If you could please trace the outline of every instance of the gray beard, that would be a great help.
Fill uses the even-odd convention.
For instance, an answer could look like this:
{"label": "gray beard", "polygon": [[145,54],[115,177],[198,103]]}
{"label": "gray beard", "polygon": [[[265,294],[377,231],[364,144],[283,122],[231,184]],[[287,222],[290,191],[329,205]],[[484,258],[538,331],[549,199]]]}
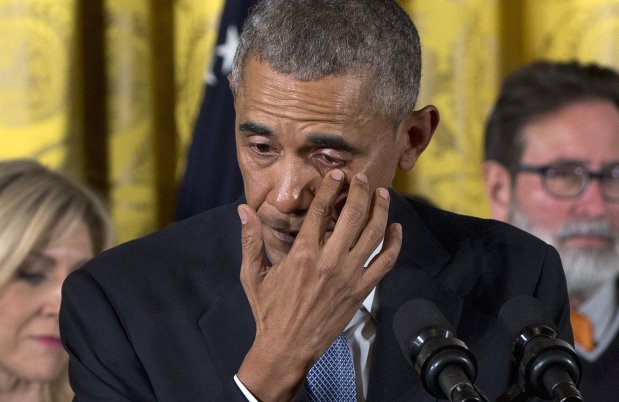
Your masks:
{"label": "gray beard", "polygon": [[[510,223],[540,238],[556,248],[560,254],[567,283],[568,293],[572,296],[585,296],[596,290],[599,286],[613,280],[619,273],[619,235],[607,221],[599,220],[575,222],[568,222],[560,229],[555,234],[542,227],[533,225],[525,214],[512,202],[510,213]],[[611,238],[614,246],[606,249],[579,247],[568,247],[562,246],[564,238],[577,233],[585,234],[594,233]]]}

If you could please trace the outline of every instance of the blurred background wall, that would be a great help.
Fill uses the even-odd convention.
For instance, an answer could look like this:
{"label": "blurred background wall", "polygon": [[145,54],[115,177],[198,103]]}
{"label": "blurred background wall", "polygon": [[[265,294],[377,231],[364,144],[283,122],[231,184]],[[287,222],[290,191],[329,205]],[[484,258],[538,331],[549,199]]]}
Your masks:
{"label": "blurred background wall", "polygon": [[[109,200],[120,243],[163,227],[174,220],[179,186],[185,169],[187,155],[206,84],[217,59],[221,70],[225,65],[235,33],[229,30],[228,42],[215,46],[226,0],[0,0],[0,158],[34,157],[49,166],[80,176]],[[502,78],[514,68],[538,58],[591,61],[619,68],[619,0],[403,0],[399,1],[414,18],[422,37],[424,64],[420,105],[436,104],[441,112],[441,123],[435,137],[413,173],[397,176],[395,186],[399,191],[423,196],[443,208],[484,217],[488,215],[481,179],[481,138],[486,116],[497,93]]]}

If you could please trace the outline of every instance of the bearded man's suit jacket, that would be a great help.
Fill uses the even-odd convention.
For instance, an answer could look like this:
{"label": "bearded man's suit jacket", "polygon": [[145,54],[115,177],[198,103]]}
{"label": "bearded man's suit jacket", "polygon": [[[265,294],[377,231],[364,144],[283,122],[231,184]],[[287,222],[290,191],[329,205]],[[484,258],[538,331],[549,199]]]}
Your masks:
{"label": "bearded man's suit jacket", "polygon": [[[233,379],[255,336],[255,325],[251,310],[239,280],[241,261],[240,225],[235,204],[211,210],[138,240],[126,243],[102,254],[68,277],[63,288],[60,323],[63,342],[70,356],[70,379],[78,401],[110,400],[207,401],[245,401]],[[402,223],[403,245],[395,266],[378,285],[379,306],[367,401],[436,401],[424,390],[413,367],[408,364],[395,338],[392,320],[398,306],[411,299],[426,298],[434,302],[449,320],[458,337],[468,344],[478,361],[477,386],[492,400],[505,391],[515,376],[509,343],[498,327],[496,317],[504,302],[514,295],[527,294],[540,298],[563,338],[572,341],[569,325],[569,309],[563,273],[558,254],[553,248],[520,230],[499,222],[461,216],[408,200],[392,192],[389,221]],[[296,400],[308,400],[302,388]]]}

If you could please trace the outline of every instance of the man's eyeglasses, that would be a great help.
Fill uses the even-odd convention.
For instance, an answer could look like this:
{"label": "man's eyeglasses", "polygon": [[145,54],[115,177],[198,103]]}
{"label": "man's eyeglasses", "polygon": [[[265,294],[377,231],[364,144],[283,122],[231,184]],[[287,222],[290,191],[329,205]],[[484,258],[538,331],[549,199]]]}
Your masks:
{"label": "man's eyeglasses", "polygon": [[517,172],[524,172],[535,173],[541,176],[542,184],[549,193],[557,197],[569,199],[579,197],[586,191],[592,180],[597,179],[600,181],[603,196],[607,199],[613,201],[619,201],[619,164],[614,165],[604,168],[598,172],[594,172],[581,165],[574,164],[560,165],[534,165],[520,164],[517,168]]}

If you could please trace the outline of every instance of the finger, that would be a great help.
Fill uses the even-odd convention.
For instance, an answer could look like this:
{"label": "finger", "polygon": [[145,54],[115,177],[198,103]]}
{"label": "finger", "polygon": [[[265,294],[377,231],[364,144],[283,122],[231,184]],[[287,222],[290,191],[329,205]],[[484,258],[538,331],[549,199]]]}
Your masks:
{"label": "finger", "polygon": [[401,249],[402,241],[402,227],[398,222],[390,225],[386,232],[385,239],[381,250],[378,255],[374,258],[363,272],[360,284],[363,293],[368,294],[378,283],[394,266]]}
{"label": "finger", "polygon": [[256,284],[260,282],[264,264],[264,246],[262,234],[261,222],[254,210],[246,204],[241,204],[237,209],[242,226],[241,238],[242,252],[242,261],[240,277],[244,288],[247,284],[253,288]]}
{"label": "finger", "polygon": [[344,172],[338,169],[333,169],[323,179],[319,188],[314,198],[311,203],[295,243],[300,243],[299,240],[308,239],[315,241],[322,242],[325,232],[332,223],[333,219],[335,204],[345,180]]}
{"label": "finger", "polygon": [[339,216],[332,236],[330,241],[336,249],[332,251],[343,252],[348,252],[355,242],[365,225],[367,220],[370,202],[369,188],[367,176],[362,173],[357,173],[351,181],[351,183],[346,202]]}
{"label": "finger", "polygon": [[375,190],[372,200],[372,204],[370,208],[368,220],[358,238],[356,243],[351,250],[351,255],[362,260],[364,262],[369,258],[379,244],[384,239],[387,226],[388,218],[390,194],[386,188],[379,188]]}

